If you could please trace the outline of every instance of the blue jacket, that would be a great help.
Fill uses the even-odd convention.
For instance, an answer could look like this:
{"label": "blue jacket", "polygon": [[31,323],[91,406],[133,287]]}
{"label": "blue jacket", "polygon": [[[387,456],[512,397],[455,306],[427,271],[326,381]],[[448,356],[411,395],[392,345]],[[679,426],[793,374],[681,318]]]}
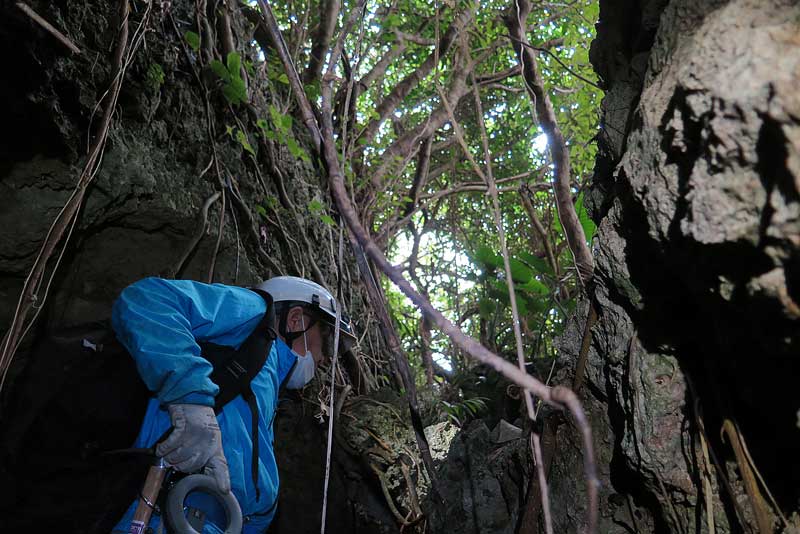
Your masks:
{"label": "blue jacket", "polygon": [[[213,406],[218,387],[210,380],[212,365],[201,356],[198,342],[209,342],[238,348],[256,327],[266,311],[266,305],[261,296],[245,288],[215,284],[211,285],[192,281],[145,278],[125,288],[113,307],[112,324],[119,340],[134,357],[140,376],[157,397],[151,400],[134,447],[150,447],[172,425],[165,405],[175,403],[189,403]],[[277,406],[278,390],[297,358],[282,340],[277,339],[262,369],[250,383],[259,405],[259,455],[258,482],[261,498],[257,500],[251,473],[252,440],[251,411],[240,395],[226,405],[218,416],[224,452],[228,462],[232,488],[245,517],[244,534],[263,532],[272,520],[278,493],[279,479],[273,448],[272,422]],[[224,525],[224,512],[217,508],[209,513],[205,532],[220,532]],[[135,507],[135,501],[114,530],[127,532]],[[154,516],[149,526],[157,526],[159,518]]]}

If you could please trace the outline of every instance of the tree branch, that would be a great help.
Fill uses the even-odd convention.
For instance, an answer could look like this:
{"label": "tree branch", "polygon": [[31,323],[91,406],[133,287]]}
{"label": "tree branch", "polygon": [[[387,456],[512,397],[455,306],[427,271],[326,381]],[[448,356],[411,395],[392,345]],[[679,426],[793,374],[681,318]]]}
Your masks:
{"label": "tree branch", "polygon": [[415,209],[420,197],[420,192],[424,187],[428,176],[432,145],[432,137],[427,137],[422,141],[422,145],[419,154],[414,180],[407,196],[411,199],[405,206],[403,216],[409,215]]}
{"label": "tree branch", "polygon": [[302,119],[311,135],[312,143],[317,154],[321,154],[321,142],[312,105],[305,96],[305,91],[282,36],[273,13],[268,3],[264,0],[258,0],[263,17],[260,21],[264,26],[275,49],[284,67],[292,89],[296,96],[296,100],[300,109]]}
{"label": "tree branch", "polygon": [[533,187],[529,184],[521,184],[518,190],[525,210],[533,226],[541,239],[547,257],[554,274],[558,279],[559,273],[559,267],[554,255],[552,246],[547,232],[538,218],[536,214],[530,198],[533,193]]}
{"label": "tree branch", "polygon": [[324,63],[324,57],[329,48],[329,45],[335,30],[341,5],[339,0],[319,0],[319,19],[317,30],[314,34],[312,46],[308,65],[303,75],[303,80],[305,84],[311,83],[320,77]]}
{"label": "tree branch", "polygon": [[593,259],[586,241],[586,237],[572,202],[571,187],[571,174],[569,153],[562,133],[558,125],[553,107],[548,95],[544,89],[544,82],[538,69],[536,58],[531,49],[527,47],[526,29],[524,23],[531,8],[529,0],[515,0],[504,18],[505,23],[514,42],[514,47],[521,64],[524,82],[533,101],[540,126],[548,138],[554,169],[554,185],[556,204],[568,244],[573,255],[579,278],[585,285],[593,276]]}
{"label": "tree branch", "polygon": [[397,45],[390,48],[372,68],[372,69],[359,80],[358,83],[362,88],[364,90],[368,89],[375,80],[384,75],[389,65],[405,52],[407,45],[405,41],[399,41]]}
{"label": "tree branch", "polygon": [[394,32],[398,39],[410,42],[424,46],[434,46],[437,42],[433,39],[425,38],[418,35],[402,32],[396,29]]}
{"label": "tree branch", "polygon": [[380,126],[385,120],[397,107],[403,100],[433,69],[439,61],[446,56],[459,34],[472,19],[473,11],[472,7],[468,7],[458,14],[439,41],[439,45],[417,69],[398,83],[386,97],[375,107],[379,117],[371,121],[359,136],[359,140],[364,139],[363,144],[370,143],[377,133]]}
{"label": "tree branch", "polygon": [[16,7],[25,13],[29,17],[52,35],[64,45],[76,54],[80,54],[81,52],[79,48],[68,38],[61,32],[53,26],[26,4],[23,2],[16,2]]}
{"label": "tree branch", "polygon": [[[420,140],[431,136],[448,121],[448,114],[444,106],[440,106],[424,121],[401,136],[381,154],[381,163],[371,176],[372,183],[379,188],[383,178],[391,169],[397,165],[397,160],[412,155],[412,151]],[[469,92],[466,83],[466,77],[475,65],[465,60],[458,69],[453,78],[447,99],[455,105]]]}

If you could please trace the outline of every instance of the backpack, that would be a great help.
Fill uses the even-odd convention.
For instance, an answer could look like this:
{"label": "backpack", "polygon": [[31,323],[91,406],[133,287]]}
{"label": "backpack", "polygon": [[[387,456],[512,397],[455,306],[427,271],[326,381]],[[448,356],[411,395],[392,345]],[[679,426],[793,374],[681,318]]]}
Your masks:
{"label": "backpack", "polygon": [[[34,345],[24,372],[19,378],[4,414],[3,447],[0,456],[0,472],[5,497],[0,500],[0,532],[46,530],[92,534],[109,532],[139,492],[152,459],[142,455],[104,454],[129,447],[138,433],[151,393],[139,377],[133,358],[116,338],[107,320],[68,328],[41,338]],[[210,378],[220,387],[215,406],[217,413],[240,393],[250,406],[254,423],[258,420],[258,410],[250,383],[264,365],[275,337],[272,298],[268,293],[253,288],[267,303],[267,313],[239,349],[201,342],[201,353],[214,367]],[[254,457],[258,456],[258,424],[253,424]],[[253,462],[255,482],[257,462]]]}

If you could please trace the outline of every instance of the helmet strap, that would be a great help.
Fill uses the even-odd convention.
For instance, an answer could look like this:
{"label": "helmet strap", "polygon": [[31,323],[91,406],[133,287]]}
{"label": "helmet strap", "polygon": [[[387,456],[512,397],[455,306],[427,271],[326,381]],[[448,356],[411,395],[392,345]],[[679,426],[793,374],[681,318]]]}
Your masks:
{"label": "helmet strap", "polygon": [[[307,329],[305,327],[304,320],[304,313],[302,316],[301,314],[301,323],[303,330],[302,330],[304,345],[305,353],[304,351],[304,356],[308,354],[309,350],[308,349],[306,331],[307,333]],[[312,319],[311,325],[310,323],[309,327],[310,329],[314,322]]]}

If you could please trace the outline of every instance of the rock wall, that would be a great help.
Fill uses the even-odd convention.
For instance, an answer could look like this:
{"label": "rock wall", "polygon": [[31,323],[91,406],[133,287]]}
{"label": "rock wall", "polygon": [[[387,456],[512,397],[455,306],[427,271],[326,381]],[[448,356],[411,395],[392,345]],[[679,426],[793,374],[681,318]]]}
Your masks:
{"label": "rock wall", "polygon": [[[800,510],[800,465],[795,458],[800,442],[797,418],[800,401],[793,391],[800,367],[800,169],[800,5],[789,1],[603,0],[591,58],[606,88],[599,156],[590,195],[599,229],[594,249],[597,270],[593,297],[599,313],[589,354],[584,401],[593,421],[602,477],[601,532],[708,532],[712,522],[717,532],[777,532],[787,528],[771,506],[763,485],[747,486],[747,478],[758,478],[746,458],[745,447],[785,516]],[[579,532],[585,495],[583,483],[568,476],[580,471],[580,457],[568,453],[577,446],[573,429],[562,426],[551,475],[556,531]],[[586,314],[585,303],[562,342],[562,354],[575,365]],[[710,485],[712,512],[707,505],[703,485]],[[720,438],[722,428],[737,429]]]}

